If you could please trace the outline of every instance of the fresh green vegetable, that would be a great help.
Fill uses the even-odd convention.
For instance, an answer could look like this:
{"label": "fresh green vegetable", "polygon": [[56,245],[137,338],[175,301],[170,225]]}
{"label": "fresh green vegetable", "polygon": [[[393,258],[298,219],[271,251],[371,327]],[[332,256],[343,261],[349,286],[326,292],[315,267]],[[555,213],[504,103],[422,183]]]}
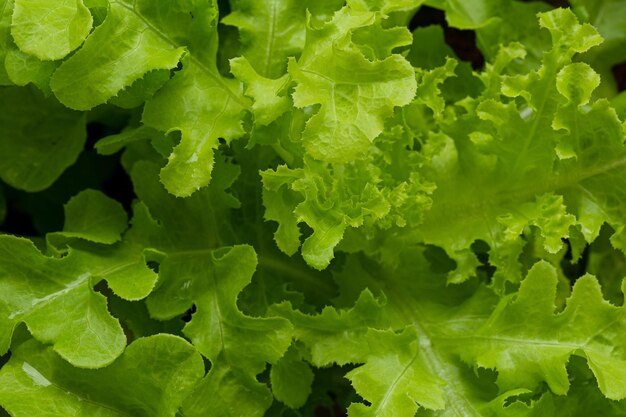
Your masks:
{"label": "fresh green vegetable", "polygon": [[[3,0],[0,9],[0,217],[3,221],[0,247],[0,412],[16,417],[121,416],[198,417],[347,415],[351,417],[455,417],[626,416],[626,255],[626,100],[612,69],[626,61],[626,0],[571,0],[571,8],[555,8],[546,3],[503,0]],[[457,57],[451,36],[477,40],[472,63]],[[445,15],[446,26],[415,26],[429,15]]]}

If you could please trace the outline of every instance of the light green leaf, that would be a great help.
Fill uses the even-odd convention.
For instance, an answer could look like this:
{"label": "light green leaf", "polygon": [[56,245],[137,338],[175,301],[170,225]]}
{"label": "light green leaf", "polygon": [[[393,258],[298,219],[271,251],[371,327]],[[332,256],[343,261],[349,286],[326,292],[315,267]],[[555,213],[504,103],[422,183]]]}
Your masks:
{"label": "light green leaf", "polygon": [[369,60],[384,59],[392,55],[395,49],[411,44],[412,38],[410,33],[407,28],[398,26],[389,28],[383,27],[383,21],[379,21],[375,25],[359,28],[354,31],[352,35],[352,41]]}
{"label": "light green leaf", "polygon": [[602,45],[584,54],[584,61],[590,64],[601,76],[601,84],[595,95],[599,97],[612,98],[617,92],[615,78],[611,69],[625,60],[624,48],[626,47],[626,33],[623,29],[626,24],[626,0],[572,0],[571,4],[574,11],[582,21],[586,21],[596,28],[605,41]]}
{"label": "light green leaf", "polygon": [[[239,201],[226,191],[232,184],[239,174],[239,167],[225,162],[220,162],[216,177],[210,186],[185,199],[177,198],[168,193],[158,179],[159,165],[141,160],[133,166],[131,173],[135,192],[142,202],[134,207],[134,215],[131,228],[128,233],[129,237],[144,247],[168,256],[161,262],[159,288],[151,297],[154,303],[151,313],[159,319],[169,319],[186,311],[193,303],[193,298],[198,294],[193,289],[196,284],[194,277],[200,272],[188,259],[198,259],[210,262],[211,252],[234,241],[233,226],[228,222],[219,220],[229,218],[231,209],[239,206]],[[198,279],[198,284],[205,285],[205,279]],[[170,297],[169,292],[177,293],[176,297]],[[170,267],[174,274],[167,272]],[[180,213],[187,214],[181,218]]]}
{"label": "light green leaf", "polygon": [[[125,338],[119,323],[106,311],[106,299],[92,290],[92,273],[80,265],[80,258],[69,255],[61,259],[48,258],[42,255],[30,241],[3,235],[0,241],[0,256],[2,260],[0,285],[2,286],[0,306],[4,317],[1,337],[0,352],[6,352],[15,326],[22,321],[26,323],[32,334],[39,340],[53,344],[56,351],[72,364],[83,367],[97,367],[107,365],[120,355],[125,346]],[[70,310],[65,310],[64,306],[72,306]]]}
{"label": "light green leaf", "polygon": [[444,9],[446,13],[446,20],[450,26],[462,29],[475,29],[483,26],[489,23],[490,19],[498,15],[503,6],[506,2],[490,0],[427,0],[425,4],[439,8]]}
{"label": "light green leaf", "polygon": [[[621,194],[620,187],[612,178],[619,178],[623,169],[624,153],[624,134],[619,120],[606,102],[600,101],[583,106],[594,86],[596,77],[582,63],[569,67],[572,57],[598,43],[601,39],[592,26],[579,24],[571,11],[560,9],[540,16],[541,24],[552,32],[554,47],[545,54],[542,67],[528,74],[511,76],[500,75],[515,58],[520,58],[519,44],[505,49],[481,77],[487,88],[478,100],[464,102],[467,113],[441,128],[447,135],[431,134],[423,149],[429,168],[425,177],[438,186],[432,197],[433,205],[419,228],[422,240],[444,247],[460,267],[449,276],[454,282],[471,276],[476,265],[468,248],[476,240],[484,240],[491,247],[490,256],[505,273],[496,273],[495,285],[500,288],[503,280],[518,281],[520,277],[518,260],[523,245],[514,238],[532,224],[540,227],[551,252],[558,251],[561,239],[569,236],[569,225],[579,224],[585,239],[590,243],[597,235],[602,222],[607,221],[620,231],[619,208],[607,200],[609,194]],[[503,228],[507,218],[525,219],[507,232]],[[552,128],[577,126],[574,135]],[[538,223],[538,215],[546,210],[550,215],[543,224]],[[548,194],[562,201],[543,202]],[[573,73],[580,74],[587,82],[571,78]],[[597,146],[612,150],[600,153],[594,152]],[[502,96],[517,97],[517,101],[506,101]],[[621,238],[619,231],[614,238],[616,246]]]}
{"label": "light green leaf", "polygon": [[11,87],[0,89],[0,137],[4,138],[0,142],[0,177],[11,186],[32,192],[42,190],[48,187],[71,165],[75,162],[83,148],[86,137],[85,115],[65,108],[53,98],[46,98],[36,89],[27,87],[23,88]]}
{"label": "light green leaf", "polygon": [[265,1],[243,0],[233,0],[231,6],[233,11],[221,21],[225,24],[235,26],[239,29],[242,47],[242,55],[250,62],[257,73],[264,77],[273,79],[282,76],[286,70],[288,57],[299,55],[304,44],[306,11],[308,0],[273,0]]}
{"label": "light green leaf", "polygon": [[51,94],[50,85],[50,78],[59,65],[59,62],[47,61],[42,61],[13,47],[8,49],[6,53],[6,57],[4,61],[4,67],[9,78],[12,83],[19,86],[25,86],[31,82],[40,89],[47,96]]}
{"label": "light green leaf", "polygon": [[[188,196],[210,182],[213,165],[213,149],[218,146],[218,139],[223,138],[228,141],[243,135],[241,115],[248,106],[248,101],[242,95],[240,82],[222,77],[217,70],[216,58],[217,48],[217,7],[214,1],[189,0],[182,3],[162,0],[156,1],[141,0],[131,4],[125,0],[111,3],[105,20],[87,39],[84,45],[54,73],[51,83],[52,91],[69,108],[90,109],[111,99],[139,80],[152,70],[173,70],[180,62],[183,67],[152,98],[142,92],[141,99],[148,98],[142,120],[145,125],[165,132],[180,131],[183,137],[169,157],[168,163],[161,173],[161,178],[168,191],[178,196]],[[128,93],[124,92],[117,102],[127,105]],[[130,105],[139,104],[135,99]]]}
{"label": "light green leaf", "polygon": [[557,278],[555,268],[545,262],[535,264],[524,280],[517,294],[503,298],[491,317],[474,335],[470,335],[462,344],[459,354],[469,362],[475,362],[478,366],[498,369],[498,384],[503,390],[515,387],[535,388],[540,381],[545,381],[553,392],[560,395],[566,394],[570,385],[566,368],[571,355],[584,355],[597,380],[600,389],[607,398],[618,400],[626,397],[626,361],[620,353],[621,335],[625,330],[626,317],[623,307],[615,307],[603,299],[598,282],[588,275],[578,280],[563,312],[555,315],[555,299]]}
{"label": "light green leaf", "polygon": [[[180,28],[182,16],[190,17],[181,10],[172,10],[163,1],[153,2],[139,1],[135,6],[122,1],[111,3],[105,21],[88,37],[83,46],[71,57],[62,64],[52,77],[51,88],[62,103],[71,108],[79,110],[88,110],[107,101],[148,72],[157,69],[172,69],[177,65],[184,52],[183,47],[169,43],[169,37],[176,36]],[[110,41],[113,39],[124,39],[123,43]],[[164,32],[164,36],[155,31],[155,27]]]}
{"label": "light green leaf", "polygon": [[33,416],[50,417],[65,416],[88,417],[94,416],[109,417],[123,417],[131,415],[141,417],[175,417],[181,404],[204,374],[204,366],[201,357],[193,347],[182,338],[164,334],[140,339],[129,345],[124,354],[108,367],[97,370],[84,370],[73,367],[51,350],[33,340],[26,341],[13,350],[10,362],[0,370],[0,402],[14,417],[29,417]]}
{"label": "light green leaf", "polygon": [[290,170],[285,166],[281,165],[274,171],[270,170],[261,172],[263,184],[263,202],[265,209],[264,219],[279,222],[278,228],[274,234],[274,238],[279,249],[288,255],[292,255],[297,251],[300,246],[300,231],[298,227],[298,220],[294,212],[296,207],[301,201],[294,193],[289,192],[289,188],[298,177],[297,173]]}
{"label": "light green leaf", "polygon": [[62,258],[46,257],[28,240],[11,236],[0,236],[0,311],[0,315],[6,318],[0,323],[0,352],[7,352],[14,328],[21,322],[25,322],[33,336],[41,342],[53,344],[54,350],[75,366],[93,368],[107,365],[120,355],[125,346],[126,339],[118,321],[107,312],[106,298],[93,290],[93,286],[102,278],[106,279],[114,291],[124,298],[144,298],[151,290],[156,279],[155,274],[146,267],[142,256],[125,247],[103,250],[94,249],[91,253],[79,250],[71,250]]}
{"label": "light green leaf", "polygon": [[300,60],[290,59],[289,73],[297,85],[293,94],[294,105],[300,108],[319,105],[319,109],[309,120],[302,136],[306,151],[316,159],[338,163],[344,163],[364,156],[370,144],[383,130],[385,119],[391,115],[394,107],[408,104],[415,94],[416,86],[413,68],[401,55],[392,55],[381,60],[371,61],[350,46],[351,32],[358,28],[368,27],[376,23],[376,14],[368,12],[355,12],[345,7],[334,15],[333,19],[320,28],[309,26],[304,51]]}
{"label": "light green leaf", "polygon": [[15,0],[13,16],[11,27],[11,33],[17,45],[21,50],[42,60],[57,60],[63,58],[76,48],[80,46],[91,30],[93,20],[89,9],[83,4],[82,0]]}
{"label": "light green leaf", "polygon": [[55,71],[59,64],[52,61],[43,61],[18,49],[11,35],[11,24],[14,7],[14,0],[3,0],[2,6],[0,6],[0,85],[15,85],[24,86],[30,83],[34,84],[47,95],[51,93],[49,85],[51,75]]}
{"label": "light green leaf", "polygon": [[143,121],[146,125],[167,132],[177,130],[181,132],[182,138],[169,157],[168,164],[161,170],[161,180],[169,192],[180,197],[186,197],[210,183],[214,162],[214,150],[219,144],[219,139],[224,138],[228,140],[242,136],[244,132],[242,126],[242,112],[247,106],[247,101],[241,95],[240,83],[235,80],[222,78],[214,69],[209,69],[202,63],[191,58],[184,65],[183,69],[154,96],[144,107]]}
{"label": "light green leaf", "polygon": [[[206,255],[203,269],[208,270],[205,284],[197,283],[195,300],[198,310],[189,324],[185,327],[184,332],[204,355],[214,362],[222,355],[227,363],[240,367],[250,374],[255,374],[261,371],[267,362],[274,363],[285,353],[291,341],[291,326],[286,320],[279,318],[254,318],[243,315],[237,308],[236,300],[243,287],[249,283],[257,263],[256,256],[251,246],[236,246],[231,249],[223,248]],[[201,263],[195,261],[199,268]]]}
{"label": "light green leaf", "polygon": [[[357,392],[373,404],[369,407],[359,403],[352,404],[348,410],[350,417],[363,417],[372,416],[381,417],[392,416],[411,417],[415,415],[418,405],[430,409],[443,409],[445,404],[441,387],[444,381],[430,373],[426,365],[414,332],[406,331],[392,338],[391,343],[385,347],[387,353],[375,348],[375,356],[367,360],[366,364],[348,373],[346,377],[350,379]],[[378,340],[389,335],[382,334],[374,336],[372,340]],[[382,341],[381,345],[387,344]]]}
{"label": "light green leaf", "polygon": [[347,227],[358,227],[384,218],[390,211],[391,205],[388,196],[375,185],[378,181],[376,169],[367,163],[336,167],[334,173],[328,169],[329,164],[306,159],[304,168],[294,169],[279,166],[275,172],[270,170],[262,172],[264,184],[264,202],[267,209],[265,218],[280,223],[275,238],[281,250],[290,255],[296,251],[299,245],[299,236],[298,223],[305,222],[314,230],[313,234],[306,239],[302,247],[302,254],[307,263],[313,267],[320,270],[326,268],[334,256],[334,249],[341,240]]}
{"label": "light green leaf", "polygon": [[262,77],[256,72],[247,59],[243,57],[239,57],[230,61],[231,67],[231,72],[240,80],[245,83],[246,87],[245,94],[255,100],[252,106],[252,111],[255,117],[255,123],[258,125],[268,125],[273,122],[293,107],[290,98],[285,94],[289,83],[289,77],[287,74],[275,80]]}
{"label": "light green leaf", "polygon": [[382,304],[366,289],[350,310],[338,310],[327,306],[320,314],[311,316],[295,311],[286,303],[273,307],[272,311],[290,320],[295,326],[295,338],[303,342],[311,351],[311,362],[316,366],[327,366],[331,364],[366,363],[347,374],[357,392],[372,403],[371,407],[360,404],[353,404],[349,411],[351,416],[400,416],[413,417],[419,405],[433,409],[444,408],[441,387],[442,381],[428,371],[418,345],[417,336],[414,330],[410,328],[397,335],[394,331],[373,330],[382,324]]}
{"label": "light green leaf", "polygon": [[[158,181],[158,165],[139,161],[131,171],[136,192],[144,204],[137,205],[132,229],[127,233],[141,241],[144,247],[161,254],[159,269],[159,286],[147,300],[148,308],[152,316],[159,319],[169,319],[184,312],[195,305],[196,311],[183,331],[216,368],[215,372],[209,374],[202,390],[211,390],[211,396],[223,396],[225,402],[237,401],[225,391],[246,392],[244,400],[255,404],[267,402],[258,398],[259,389],[271,396],[266,386],[250,390],[244,387],[258,385],[254,378],[263,370],[267,363],[276,363],[291,344],[291,325],[286,319],[272,317],[251,317],[243,314],[236,304],[239,293],[248,285],[257,266],[257,259],[254,249],[249,245],[226,246],[224,239],[234,239],[232,225],[222,219],[229,218],[231,209],[238,206],[238,201],[224,190],[228,189],[238,174],[238,167],[221,161],[211,185],[186,199],[170,196]],[[211,404],[196,404],[189,408],[203,410]],[[220,385],[220,378],[227,378],[229,387]],[[179,213],[187,213],[183,219]]]}
{"label": "light green leaf", "polygon": [[[52,234],[57,238],[79,238],[98,243],[112,244],[120,240],[128,221],[126,213],[120,203],[111,199],[98,190],[85,190],[69,200],[65,207],[65,221],[63,232]],[[51,235],[47,235],[49,240]]]}
{"label": "light green leaf", "polygon": [[544,240],[544,245],[546,250],[551,253],[557,253],[563,246],[561,239],[569,237],[570,226],[573,226],[575,222],[575,217],[567,212],[567,208],[564,206],[562,197],[549,194],[545,194],[537,197],[535,202],[523,204],[514,212],[500,217],[498,221],[506,226],[504,233],[507,239],[514,240],[523,233],[525,227],[532,225],[538,227],[541,231]]}

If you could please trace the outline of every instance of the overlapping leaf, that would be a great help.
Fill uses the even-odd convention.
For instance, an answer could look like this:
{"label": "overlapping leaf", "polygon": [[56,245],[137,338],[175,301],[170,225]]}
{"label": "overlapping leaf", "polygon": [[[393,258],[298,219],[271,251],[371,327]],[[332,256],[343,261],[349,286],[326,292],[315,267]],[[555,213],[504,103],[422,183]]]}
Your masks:
{"label": "overlapping leaf", "polygon": [[[293,96],[295,106],[300,108],[319,105],[319,109],[308,121],[302,137],[307,152],[316,159],[332,162],[344,163],[363,156],[372,141],[382,132],[385,118],[390,116],[394,107],[408,104],[414,96],[416,87],[413,69],[403,57],[397,54],[373,61],[367,60],[360,51],[351,45],[352,32],[360,28],[371,26],[376,23],[376,14],[369,12],[359,12],[345,7],[334,15],[331,21],[318,28],[309,23],[306,42],[302,56],[297,61],[292,59],[289,64],[289,74],[297,84]],[[360,68],[357,73],[353,68]]]}
{"label": "overlapping leaf", "polygon": [[[79,50],[62,64],[52,77],[51,88],[61,102],[70,108],[86,110],[107,102],[151,71],[175,69],[185,55],[183,67],[147,104],[142,118],[145,124],[166,132],[177,130],[182,133],[182,141],[173,151],[161,177],[169,191],[177,195],[187,196],[210,182],[214,150],[220,137],[230,140],[243,134],[240,117],[247,105],[240,93],[239,82],[221,77],[216,68],[217,26],[217,9],[214,2],[190,1],[181,3],[143,1],[133,2],[119,1],[111,2],[104,22],[95,29]],[[110,39],[123,39],[123,42],[109,42]]]}
{"label": "overlapping leaf", "polygon": [[[427,177],[437,185],[431,210],[427,213],[421,230],[424,241],[443,246],[458,262],[458,270],[450,277],[455,280],[471,275],[477,264],[468,248],[477,239],[482,239],[491,247],[492,261],[512,280],[515,273],[520,248],[515,239],[524,226],[535,225],[546,240],[546,249],[554,252],[560,248],[560,238],[567,238],[570,224],[579,227],[589,242],[596,237],[602,222],[609,221],[620,231],[619,208],[606,200],[608,195],[620,195],[620,182],[607,179],[620,177],[624,152],[622,124],[605,101],[599,101],[584,108],[596,83],[592,72],[586,71],[578,64],[568,65],[571,56],[601,42],[593,27],[578,24],[570,10],[558,10],[541,16],[541,24],[551,31],[556,46],[545,56],[542,68],[527,75],[500,78],[496,73],[482,75],[487,86],[494,82],[501,87],[494,98],[483,97],[475,110],[476,118],[471,113],[443,130],[445,135],[431,135],[424,151],[431,159],[432,176]],[[491,70],[499,72],[499,60],[509,61],[515,58],[517,45],[503,51]],[[505,103],[500,101],[500,94],[524,99]],[[575,134],[569,134],[567,127],[576,124]],[[542,223],[541,216],[550,217],[550,223]],[[600,153],[595,151],[599,146],[607,151]]]}
{"label": "overlapping leaf", "polygon": [[[126,344],[126,338],[118,322],[107,310],[106,298],[92,289],[100,280],[105,279],[113,291],[121,297],[133,300],[144,298],[150,293],[156,280],[156,274],[146,267],[141,248],[135,247],[129,242],[112,246],[91,246],[77,242],[72,244],[75,248],[66,249],[67,255],[61,258],[45,256],[27,239],[4,235],[0,237],[0,288],[0,311],[4,319],[1,323],[0,352],[6,352],[9,347],[14,330],[19,323],[24,322],[35,338],[44,343],[51,343],[55,351],[75,366],[94,368],[108,365],[121,354]],[[98,195],[92,204],[93,210],[83,214],[75,212],[75,199],[67,206],[66,221],[67,231],[50,238],[52,242],[61,243],[73,238],[95,241],[116,240],[125,227],[125,215],[122,210],[104,196]],[[96,215],[113,204],[117,212],[113,212],[113,226],[118,228],[116,233],[112,228],[103,232],[98,223],[103,219]],[[92,193],[86,192],[75,198],[79,200],[88,199]]]}
{"label": "overlapping leaf", "polygon": [[12,350],[11,360],[0,370],[0,404],[16,417],[73,415],[72,416],[95,416],[118,417],[131,415],[136,416],[175,417],[183,401],[204,374],[204,365],[198,352],[184,339],[170,335],[157,335],[147,338],[142,338],[129,345],[124,354],[108,367],[96,370],[78,369],[67,363],[49,348],[33,340],[27,340]]}
{"label": "overlapping leaf", "polygon": [[598,283],[592,276],[586,276],[578,280],[563,312],[555,314],[556,271],[548,263],[538,263],[529,272],[516,296],[505,297],[489,319],[473,336],[469,336],[463,343],[463,349],[459,353],[467,360],[475,361],[479,366],[498,369],[498,384],[504,389],[515,387],[535,388],[540,381],[546,381],[552,391],[560,395],[566,394],[570,384],[566,368],[571,355],[575,354],[584,356],[595,376],[602,393],[610,399],[626,399],[626,358],[622,355],[621,339],[626,321],[623,307],[612,306],[603,299]]}
{"label": "overlapping leaf", "polygon": [[431,409],[443,409],[443,400],[441,394],[441,381],[429,372],[418,344],[418,339],[414,329],[408,329],[399,334],[389,331],[373,329],[382,324],[381,305],[375,300],[370,292],[364,291],[352,309],[345,311],[338,311],[333,308],[326,308],[317,316],[306,315],[292,310],[285,304],[274,307],[274,311],[291,320],[295,326],[295,337],[304,343],[311,351],[311,362],[317,366],[326,366],[332,363],[344,364],[349,363],[366,363],[346,375],[351,381],[358,393],[373,404],[370,408],[362,404],[353,404],[350,408],[350,416],[388,415],[413,416],[419,405]]}
{"label": "overlapping leaf", "polygon": [[[623,110],[607,100],[616,94],[608,72],[621,58],[623,1],[571,1],[575,8],[550,11],[547,3],[497,0],[389,0],[252,1],[4,0],[0,9],[0,79],[4,116],[0,178],[11,186],[33,192],[48,187],[73,163],[84,145],[85,120],[105,125],[110,136],[96,146],[109,156],[126,147],[121,163],[131,175],[136,196],[130,230],[123,207],[96,190],[86,190],[68,201],[64,229],[37,239],[0,236],[0,352],[12,351],[0,358],[0,404],[13,415],[280,416],[311,413],[320,405],[346,406],[350,416],[526,417],[562,415],[623,415],[626,393],[622,269],[626,247]],[[405,27],[421,3],[444,10],[449,26],[473,30],[487,64],[475,72],[445,45],[452,32],[435,27],[419,28],[412,34]],[[6,186],[8,219],[16,215],[15,191]],[[186,335],[195,347],[172,335],[149,336],[161,332]],[[230,12],[219,27],[218,3]],[[211,362],[206,376],[198,352]],[[337,399],[323,398],[330,387]],[[290,259],[301,248],[303,259]]]}
{"label": "overlapping leaf", "polygon": [[247,0],[235,0],[232,5],[233,11],[221,21],[226,24],[238,27],[242,46],[241,54],[252,63],[256,71],[261,75],[268,78],[277,78],[284,74],[286,70],[288,57],[299,55],[304,44],[305,32],[305,25],[307,2],[294,0],[274,0],[266,2],[262,2]]}
{"label": "overlapping leaf", "polygon": [[[210,359],[213,367],[185,407],[187,415],[232,415],[223,410],[241,401],[250,404],[249,415],[262,415],[271,402],[271,393],[267,387],[254,379],[268,363],[275,363],[286,351],[291,341],[291,324],[282,318],[249,317],[240,312],[236,303],[238,295],[250,281],[257,265],[255,250],[248,245],[224,246],[229,233],[233,233],[231,224],[224,224],[220,217],[228,218],[230,208],[238,206],[238,201],[225,191],[239,173],[234,165],[223,162],[211,186],[186,199],[178,199],[168,194],[158,181],[156,165],[146,162],[138,162],[132,170],[136,191],[143,203],[137,210],[130,234],[142,237],[144,246],[160,254],[159,286],[148,299],[148,308],[155,318],[166,319],[181,314],[194,305],[197,310],[183,331],[203,355]],[[211,403],[203,400],[208,395],[221,398],[222,403]],[[187,214],[184,219],[178,215],[182,212]]]}

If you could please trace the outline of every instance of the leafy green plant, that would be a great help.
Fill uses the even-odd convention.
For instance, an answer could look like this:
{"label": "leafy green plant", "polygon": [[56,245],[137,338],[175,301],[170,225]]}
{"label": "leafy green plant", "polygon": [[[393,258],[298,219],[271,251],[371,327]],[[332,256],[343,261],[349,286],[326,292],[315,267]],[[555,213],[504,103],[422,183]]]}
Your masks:
{"label": "leafy green plant", "polygon": [[[333,415],[392,417],[433,416],[626,416],[626,312],[623,301],[626,260],[626,96],[618,91],[611,69],[626,60],[626,0],[571,0],[571,8],[555,8],[546,3],[502,0],[4,0],[0,12],[0,216],[5,217],[0,245],[0,406],[11,416],[292,416]],[[460,60],[445,39],[474,36],[485,63]],[[426,12],[445,15],[445,26],[418,24]],[[30,226],[19,228],[20,216],[28,218]]]}

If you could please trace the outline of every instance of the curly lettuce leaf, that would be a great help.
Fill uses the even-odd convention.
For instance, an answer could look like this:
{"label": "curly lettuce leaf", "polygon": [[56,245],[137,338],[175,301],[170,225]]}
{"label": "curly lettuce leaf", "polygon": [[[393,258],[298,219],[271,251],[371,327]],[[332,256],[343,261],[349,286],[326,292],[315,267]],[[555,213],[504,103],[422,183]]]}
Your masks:
{"label": "curly lettuce leaf", "polygon": [[605,41],[602,45],[584,54],[584,61],[588,63],[600,74],[602,83],[594,95],[598,97],[612,98],[617,92],[615,78],[612,72],[613,67],[626,61],[626,54],[623,50],[626,46],[626,34],[623,29],[626,24],[626,16],[624,12],[626,8],[626,2],[622,0],[602,0],[598,1],[580,0],[573,0],[571,4],[574,11],[581,20],[587,22],[596,27]]}
{"label": "curly lettuce leaf", "polygon": [[367,222],[374,222],[384,217],[389,213],[391,206],[387,195],[375,185],[380,180],[373,175],[368,179],[370,166],[366,164],[356,164],[345,168],[337,167],[335,172],[329,170],[327,164],[311,160],[306,162],[304,169],[289,169],[284,166],[279,166],[276,171],[269,170],[262,172],[264,188],[263,198],[266,209],[265,218],[280,223],[274,238],[280,249],[291,256],[300,247],[300,232],[297,224],[305,221],[314,231],[302,244],[302,254],[307,263],[317,269],[325,269],[334,257],[334,249],[341,240],[347,227],[358,227]]}
{"label": "curly lettuce leaf", "polygon": [[[318,110],[309,120],[302,135],[302,140],[307,151],[314,158],[329,162],[344,163],[363,156],[370,144],[383,130],[385,118],[391,116],[394,107],[408,104],[415,94],[416,84],[412,67],[401,55],[395,54],[372,62],[351,45],[352,32],[357,29],[371,26],[376,23],[376,15],[371,12],[359,12],[345,7],[334,15],[332,20],[318,28],[309,21],[306,44],[299,60],[291,59],[287,68],[296,85],[293,97],[295,107],[318,106]],[[358,73],[353,70],[359,68]]]}
{"label": "curly lettuce leaf", "polygon": [[[162,170],[161,179],[170,192],[178,196],[187,196],[210,183],[213,161],[213,149],[217,147],[219,138],[230,140],[243,135],[241,113],[248,105],[240,90],[240,83],[219,74],[216,64],[218,11],[215,2],[189,1],[181,3],[163,1],[111,2],[105,20],[88,36],[83,45],[56,70],[51,79],[51,89],[62,103],[73,109],[87,110],[111,100],[151,71],[173,70],[182,63],[183,68],[147,101],[143,115],[143,124],[165,132],[181,131],[182,139],[169,156],[169,162]],[[111,42],[111,38],[124,41]]]}
{"label": "curly lettuce leaf", "polygon": [[[432,196],[433,203],[419,229],[421,238],[426,242],[442,246],[457,261],[458,267],[451,275],[450,280],[458,281],[474,274],[477,261],[468,248],[475,240],[482,240],[490,245],[492,262],[504,273],[497,279],[519,281],[521,277],[517,260],[521,252],[518,236],[525,227],[535,226],[540,229],[547,250],[554,252],[560,248],[559,239],[569,237],[569,226],[580,228],[587,242],[594,240],[602,223],[606,221],[618,230],[612,241],[619,247],[621,224],[620,208],[606,200],[609,195],[621,194],[619,182],[608,179],[620,177],[624,152],[622,123],[605,100],[588,103],[592,91],[597,85],[597,76],[583,64],[571,64],[571,57],[599,43],[601,39],[592,26],[579,24],[571,11],[560,9],[540,15],[541,25],[552,33],[554,48],[545,55],[542,67],[528,75],[502,76],[498,73],[519,54],[519,44],[504,48],[499,56],[482,77],[487,89],[476,104],[465,103],[473,111],[462,116],[454,123],[442,122],[442,133],[430,135],[423,151],[429,160],[426,178],[438,186]],[[576,135],[568,134],[568,126],[576,124]],[[502,95],[518,99],[504,102]],[[595,151],[599,146],[607,151],[600,153]]]}
{"label": "curly lettuce leaf", "polygon": [[547,262],[535,264],[523,281],[517,294],[503,298],[490,318],[472,335],[465,340],[459,353],[466,361],[475,362],[478,366],[498,369],[498,384],[503,389],[518,387],[534,389],[540,381],[546,381],[553,393],[560,395],[566,394],[570,385],[566,366],[572,354],[584,356],[595,376],[601,391],[608,398],[615,400],[626,398],[626,360],[620,352],[621,340],[620,336],[624,331],[624,309],[610,304],[603,299],[598,282],[589,275],[580,278],[574,286],[572,294],[564,310],[555,315],[555,300],[557,277],[555,269]]}

